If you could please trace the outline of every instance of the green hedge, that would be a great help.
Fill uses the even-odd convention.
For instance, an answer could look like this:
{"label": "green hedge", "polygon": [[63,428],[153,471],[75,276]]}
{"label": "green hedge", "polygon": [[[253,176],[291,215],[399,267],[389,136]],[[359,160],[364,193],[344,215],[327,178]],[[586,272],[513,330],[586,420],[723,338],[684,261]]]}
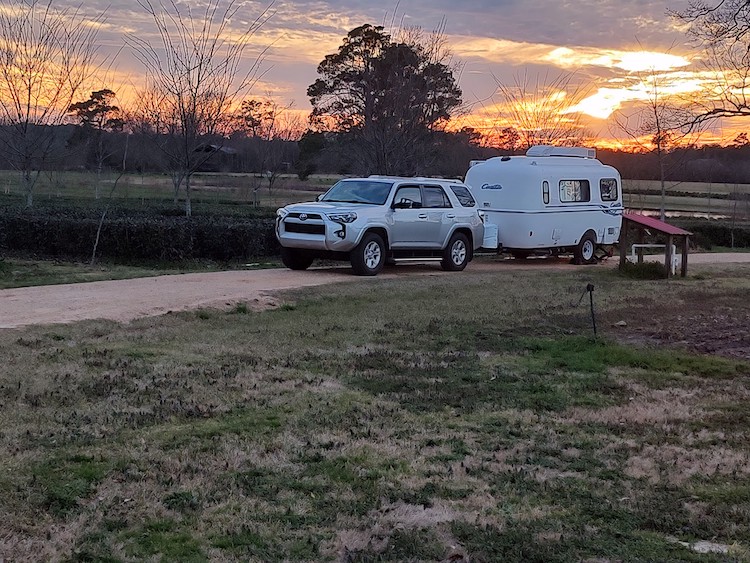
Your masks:
{"label": "green hedge", "polygon": [[669,221],[693,233],[692,241],[698,246],[703,248],[710,249],[714,246],[732,247],[732,235],[734,238],[734,248],[750,248],[750,225],[742,223],[733,227],[729,220],[698,220],[694,219],[690,220],[683,219]]}
{"label": "green hedge", "polygon": [[[102,229],[96,256],[104,259],[123,262],[146,261],[176,261],[200,259],[223,261],[243,260],[276,255],[279,249],[274,233],[274,224],[272,218],[249,218],[223,215],[171,216],[159,210],[136,212],[129,210],[114,210],[108,213]],[[48,208],[21,209],[6,207],[0,209],[0,252],[48,258],[90,259],[102,211],[96,209]]]}

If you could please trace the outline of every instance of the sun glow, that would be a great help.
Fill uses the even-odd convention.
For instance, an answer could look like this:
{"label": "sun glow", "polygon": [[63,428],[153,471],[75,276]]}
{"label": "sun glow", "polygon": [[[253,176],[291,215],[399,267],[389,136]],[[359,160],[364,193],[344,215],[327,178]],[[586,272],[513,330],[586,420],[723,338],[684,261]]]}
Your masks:
{"label": "sun glow", "polygon": [[586,98],[579,103],[566,109],[564,113],[583,113],[592,117],[600,119],[607,119],[615,111],[621,108],[624,103],[634,99],[633,94],[630,90],[609,88],[599,88],[596,93]]}
{"label": "sun glow", "polygon": [[550,51],[543,57],[543,61],[554,64],[562,68],[577,68],[588,66],[619,69],[628,72],[661,71],[667,71],[688,66],[691,64],[687,58],[667,53],[648,51],[632,51],[606,50],[578,47],[574,48],[560,47]]}

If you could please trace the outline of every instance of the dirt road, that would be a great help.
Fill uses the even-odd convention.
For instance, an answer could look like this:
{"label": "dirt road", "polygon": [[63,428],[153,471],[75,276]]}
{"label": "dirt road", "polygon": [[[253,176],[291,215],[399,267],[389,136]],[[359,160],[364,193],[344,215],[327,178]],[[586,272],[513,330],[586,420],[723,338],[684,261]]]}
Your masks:
{"label": "dirt road", "polygon": [[13,328],[32,324],[65,323],[88,319],[101,318],[119,321],[128,321],[141,317],[161,315],[168,312],[208,307],[224,307],[240,302],[259,309],[273,306],[273,297],[266,294],[272,291],[318,285],[350,280],[354,277],[340,270],[315,269],[305,272],[295,272],[283,269],[253,271],[237,271],[185,274],[133,279],[10,289],[0,291],[0,328]]}
{"label": "dirt road", "polygon": [[[13,328],[36,324],[68,323],[81,320],[101,318],[126,322],[137,318],[205,307],[229,307],[240,302],[258,310],[276,305],[272,293],[280,290],[343,282],[367,283],[371,278],[355,277],[347,267],[334,268],[315,268],[301,273],[284,269],[186,274],[133,279],[0,290],[0,328]],[[469,267],[470,271],[500,271],[510,268],[568,269],[577,267],[556,259],[532,260],[521,262],[510,260],[483,259],[473,262]],[[750,262],[750,254],[696,254],[690,256],[690,263]],[[396,277],[406,275],[421,275],[440,272],[439,265],[401,266],[387,269],[380,277]],[[615,267],[617,260],[611,259],[607,264]]]}

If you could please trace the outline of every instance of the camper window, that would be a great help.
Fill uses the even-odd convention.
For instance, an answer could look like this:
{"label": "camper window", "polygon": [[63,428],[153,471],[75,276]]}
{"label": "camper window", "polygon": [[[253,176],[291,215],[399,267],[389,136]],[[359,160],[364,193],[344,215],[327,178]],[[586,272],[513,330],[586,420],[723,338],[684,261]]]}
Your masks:
{"label": "camper window", "polygon": [[423,207],[434,208],[450,208],[451,204],[447,196],[441,187],[437,186],[423,186]]}
{"label": "camper window", "polygon": [[588,180],[561,180],[559,184],[560,197],[560,201],[564,203],[569,202],[585,202],[590,201],[590,185]]}
{"label": "camper window", "polygon": [[616,179],[600,179],[600,189],[601,197],[602,201],[617,201],[618,197],[618,188]]}
{"label": "camper window", "polygon": [[550,195],[549,184],[547,181],[543,181],[542,185],[543,197],[543,201],[545,204],[549,204],[550,199]]}

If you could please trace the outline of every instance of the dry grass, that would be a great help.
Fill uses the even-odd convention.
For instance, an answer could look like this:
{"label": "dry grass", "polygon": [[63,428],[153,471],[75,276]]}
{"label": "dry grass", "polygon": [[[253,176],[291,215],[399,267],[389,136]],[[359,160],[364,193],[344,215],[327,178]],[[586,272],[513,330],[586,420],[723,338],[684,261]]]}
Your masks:
{"label": "dry grass", "polygon": [[[422,276],[319,288],[278,296],[293,305],[263,312],[200,311],[123,324],[94,322],[0,332],[3,361],[0,388],[0,508],[0,560],[204,561],[437,560],[508,561],[641,560],[740,561],[746,553],[750,522],[748,402],[750,373],[746,362],[692,354],[684,349],[651,346],[660,342],[639,332],[657,302],[679,304],[707,294],[736,311],[746,310],[747,270],[707,269],[687,280],[636,283],[599,268],[570,271]],[[589,280],[596,284],[597,309],[604,340],[590,341],[587,310],[571,306]],[[728,554],[695,554],[689,546],[703,539],[734,546]],[[610,326],[627,313],[630,334]],[[617,344],[637,337],[645,344],[638,348]]]}

